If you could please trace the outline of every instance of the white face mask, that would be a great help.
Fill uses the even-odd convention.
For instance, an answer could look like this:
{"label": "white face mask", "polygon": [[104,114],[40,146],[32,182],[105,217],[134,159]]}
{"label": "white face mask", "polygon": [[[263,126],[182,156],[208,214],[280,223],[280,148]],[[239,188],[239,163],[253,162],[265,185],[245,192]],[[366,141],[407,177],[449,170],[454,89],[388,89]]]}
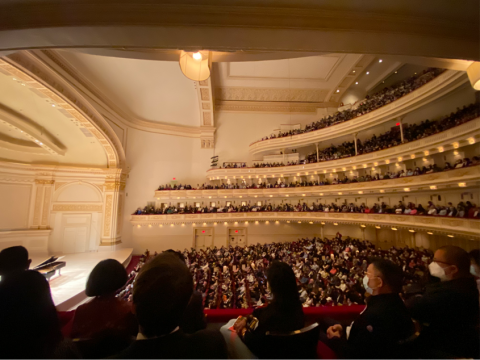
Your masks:
{"label": "white face mask", "polygon": [[373,293],[373,289],[368,286],[369,279],[367,275],[365,275],[363,279],[363,285],[367,292],[367,293],[371,294]]}
{"label": "white face mask", "polygon": [[476,270],[476,269],[472,263],[470,267],[470,272],[473,276],[480,277],[480,275]]}
{"label": "white face mask", "polygon": [[429,264],[429,270],[431,275],[438,278],[443,281],[447,280],[447,276],[444,269],[436,262],[433,262]]}

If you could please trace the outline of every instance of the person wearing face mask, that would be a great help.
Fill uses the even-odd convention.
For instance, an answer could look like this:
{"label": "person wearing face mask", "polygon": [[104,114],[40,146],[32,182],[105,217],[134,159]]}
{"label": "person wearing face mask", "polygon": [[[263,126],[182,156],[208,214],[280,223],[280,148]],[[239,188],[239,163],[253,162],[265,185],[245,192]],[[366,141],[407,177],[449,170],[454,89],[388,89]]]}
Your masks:
{"label": "person wearing face mask", "polygon": [[326,337],[320,338],[324,341],[342,357],[349,358],[401,358],[407,356],[399,343],[408,338],[414,333],[414,325],[404,304],[399,295],[401,291],[403,275],[402,270],[391,261],[375,257],[369,264],[363,280],[363,284],[367,292],[371,295],[368,299],[366,308],[350,326],[345,327],[339,324],[331,326],[327,329]]}
{"label": "person wearing face mask", "polygon": [[479,295],[474,277],[470,273],[470,258],[466,251],[456,246],[449,245],[440,248],[435,252],[433,260],[429,265],[429,271],[431,276],[441,279],[436,283],[428,284],[424,296],[412,298],[407,304],[413,318],[419,321],[422,325],[422,331],[416,343],[424,357],[458,357],[479,358],[479,335],[478,331],[479,319]]}
{"label": "person wearing face mask", "polygon": [[470,259],[471,263],[470,268],[470,272],[474,277],[476,281],[477,285],[477,288],[480,294],[480,250],[478,249],[474,249],[469,252]]}

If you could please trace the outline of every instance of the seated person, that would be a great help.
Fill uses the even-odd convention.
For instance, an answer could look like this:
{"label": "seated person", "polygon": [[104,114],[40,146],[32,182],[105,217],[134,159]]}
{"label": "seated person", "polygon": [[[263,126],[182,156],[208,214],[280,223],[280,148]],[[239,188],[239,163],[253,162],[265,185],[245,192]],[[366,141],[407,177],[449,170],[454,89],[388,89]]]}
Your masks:
{"label": "seated person", "polygon": [[23,271],[28,270],[32,261],[29,258],[28,252],[26,248],[22,246],[14,246],[5,249],[0,252],[0,280],[6,278],[12,274]]}
{"label": "seated person", "polygon": [[89,275],[86,286],[86,295],[93,298],[91,301],[79,306],[76,310],[73,321],[71,334],[72,338],[88,339],[102,336],[111,333],[126,339],[136,336],[138,332],[138,324],[132,310],[131,303],[116,297],[117,290],[123,287],[127,281],[127,273],[124,267],[117,260],[111,259],[106,259],[98,263]]}
{"label": "seated person", "polygon": [[251,351],[260,358],[268,358],[269,349],[262,345],[263,340],[267,331],[277,331],[282,332],[298,330],[304,327],[304,315],[298,292],[297,292],[295,275],[292,269],[288,264],[278,261],[273,261],[267,272],[267,286],[271,291],[273,298],[271,302],[265,307],[254,309],[252,316],[258,319],[257,327],[253,330],[247,330],[246,323],[246,319],[236,322],[234,326],[236,332]]}
{"label": "seated person", "polygon": [[61,331],[56,309],[51,296],[49,285],[45,277],[36,271],[27,270],[14,273],[0,281],[0,357],[5,359],[12,358],[80,358],[80,354],[71,341],[64,340]]}
{"label": "seated person", "polygon": [[226,358],[227,354],[225,342],[222,336],[218,331],[208,330],[201,330],[191,334],[186,334],[178,328],[193,292],[193,279],[187,266],[175,254],[164,252],[154,258],[143,266],[134,284],[133,291],[133,304],[139,325],[139,333],[135,342],[123,351],[117,354],[116,358],[167,359],[176,358],[180,359],[197,358]]}
{"label": "seated person", "polygon": [[413,318],[429,326],[424,326],[418,339],[419,347],[427,352],[426,356],[442,357],[446,356],[479,358],[479,336],[478,332],[479,316],[479,295],[476,282],[470,273],[470,258],[466,251],[456,246],[449,245],[440,248],[435,252],[433,260],[429,265],[429,270],[431,275],[440,279],[441,281],[428,285],[423,297],[416,297],[407,303]]}
{"label": "seated person", "polygon": [[363,282],[366,292],[372,295],[368,298],[366,308],[353,323],[344,330],[342,325],[338,324],[331,326],[327,329],[327,344],[338,352],[343,354],[347,358],[401,358],[399,342],[406,339],[414,333],[414,326],[407,309],[399,295],[402,289],[403,271],[391,261],[376,257],[368,266]]}

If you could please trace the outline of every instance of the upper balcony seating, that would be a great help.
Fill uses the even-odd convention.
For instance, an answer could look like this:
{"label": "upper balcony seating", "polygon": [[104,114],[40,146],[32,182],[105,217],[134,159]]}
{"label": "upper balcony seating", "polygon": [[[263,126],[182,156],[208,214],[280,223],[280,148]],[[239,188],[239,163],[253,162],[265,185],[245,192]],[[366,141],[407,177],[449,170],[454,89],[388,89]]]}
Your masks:
{"label": "upper balcony seating", "polygon": [[434,164],[428,166],[418,167],[414,169],[400,170],[396,172],[388,172],[385,174],[366,175],[340,178],[338,177],[331,180],[326,179],[319,181],[315,180],[311,181],[298,181],[287,183],[283,181],[277,182],[273,184],[267,182],[249,185],[245,183],[241,184],[222,184],[216,185],[205,184],[199,185],[195,188],[190,185],[184,185],[180,184],[171,186],[170,184],[160,185],[157,191],[203,190],[242,189],[263,189],[286,188],[308,187],[317,186],[333,185],[375,181],[380,180],[384,180],[428,174],[473,166],[480,165],[480,156],[475,156],[470,160],[470,158],[458,159],[452,166],[448,161],[443,169]]}
{"label": "upper balcony seating", "polygon": [[[480,116],[480,103],[476,102],[460,109],[440,119],[431,121],[427,119],[419,124],[404,125],[403,130],[404,138],[402,143],[400,130],[399,127],[394,127],[389,131],[378,136],[374,135],[363,142],[360,140],[357,141],[357,155],[360,155],[383,150],[428,137],[463,124]],[[322,162],[336,160],[356,156],[355,151],[355,141],[347,141],[339,145],[331,146],[319,151],[318,162]],[[305,160],[295,162],[291,161],[286,164],[282,163],[266,163],[254,164],[253,168],[264,168],[290,166],[302,164],[317,163],[317,152],[307,155]]]}
{"label": "upper balcony seating", "polygon": [[389,88],[385,88],[379,92],[367,97],[363,101],[358,104],[354,105],[352,109],[344,110],[306,126],[305,129],[296,129],[262,138],[261,141],[300,134],[321,129],[347,121],[366,114],[390,103],[406,95],[424,85],[442,73],[445,70],[441,69],[432,68],[424,71],[420,74],[409,78]]}

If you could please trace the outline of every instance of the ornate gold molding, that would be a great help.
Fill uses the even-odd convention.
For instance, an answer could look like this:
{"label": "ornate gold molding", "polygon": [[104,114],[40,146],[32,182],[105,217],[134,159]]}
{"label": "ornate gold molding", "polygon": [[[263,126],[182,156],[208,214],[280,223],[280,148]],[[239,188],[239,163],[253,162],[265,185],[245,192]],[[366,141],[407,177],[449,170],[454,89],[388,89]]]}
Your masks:
{"label": "ornate gold molding", "polygon": [[102,212],[102,205],[100,204],[96,205],[90,204],[54,204],[53,207],[52,211],[65,212],[77,212],[81,211],[96,212]]}
{"label": "ornate gold molding", "polygon": [[[80,101],[81,97],[78,93],[74,93],[71,88],[61,85],[64,80],[52,73],[52,69],[47,67],[47,63],[41,63],[38,57],[28,52],[17,52],[6,57],[0,61],[0,68],[17,77],[24,81],[26,85],[46,96],[59,105],[63,110],[64,115],[69,116],[77,121],[81,127],[85,128],[97,138],[107,154],[108,162],[108,166],[113,168],[123,166],[122,161],[119,154],[123,154],[123,150],[120,144],[115,144],[116,137],[105,120],[94,114],[90,108]],[[63,64],[51,53],[47,51],[42,52],[46,56],[57,65],[66,70]]]}
{"label": "ornate gold molding", "polygon": [[55,180],[47,180],[39,179],[35,179],[35,182],[36,184],[51,185],[55,184]]}
{"label": "ornate gold molding", "polygon": [[113,196],[112,194],[108,194],[105,198],[105,205],[104,224],[103,231],[104,237],[108,237],[110,235],[112,218],[113,208],[112,210],[113,204]]}

